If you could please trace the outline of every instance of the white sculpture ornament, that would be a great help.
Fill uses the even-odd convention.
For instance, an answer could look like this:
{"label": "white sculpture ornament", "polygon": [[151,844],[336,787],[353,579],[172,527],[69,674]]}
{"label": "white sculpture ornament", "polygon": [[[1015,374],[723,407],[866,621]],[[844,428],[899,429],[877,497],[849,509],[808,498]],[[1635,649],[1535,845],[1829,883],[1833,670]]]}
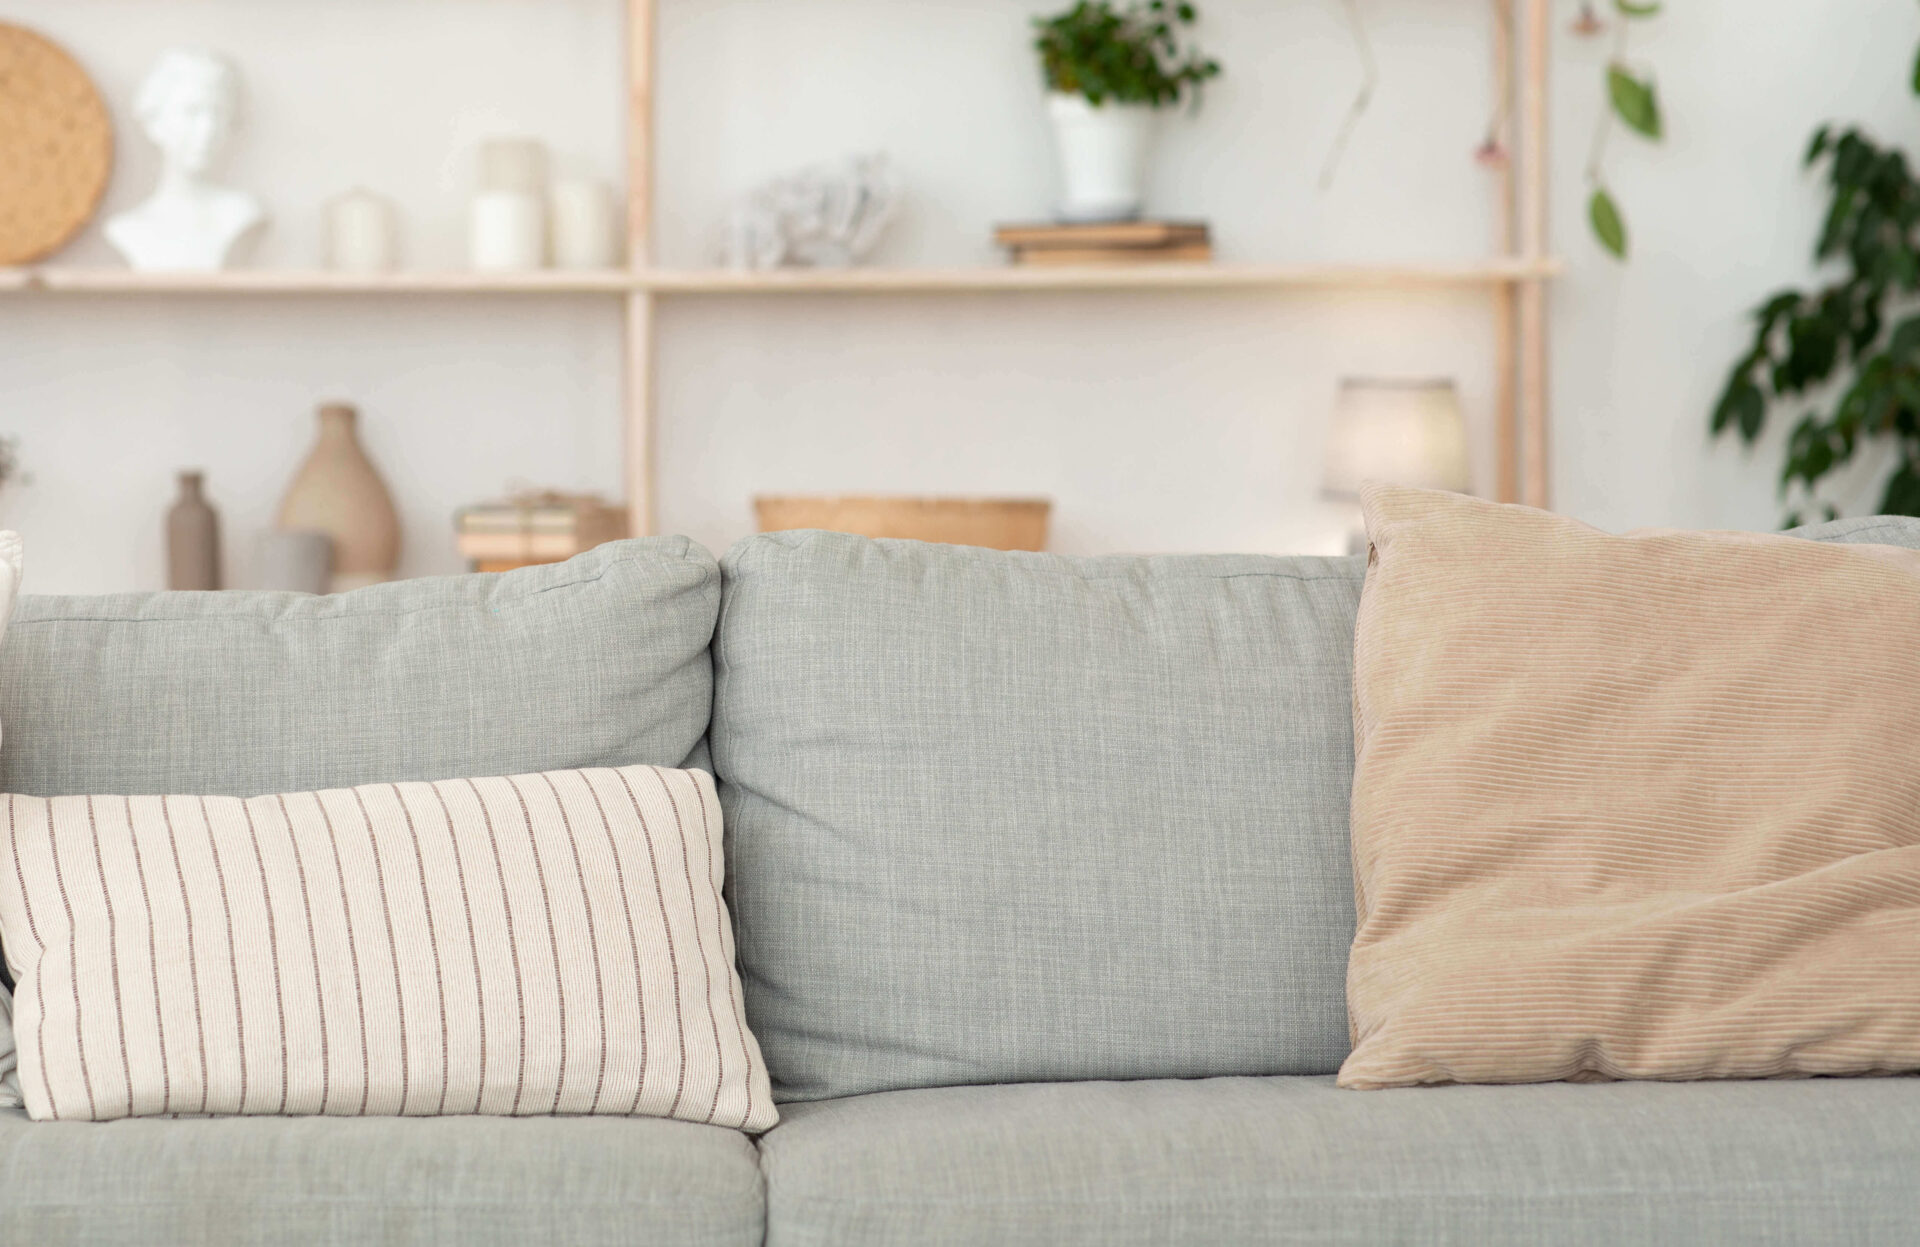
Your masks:
{"label": "white sculpture ornament", "polygon": [[763,183],[736,203],[729,219],[725,259],[734,268],[763,270],[786,266],[847,267],[870,255],[898,206],[899,186],[886,154],[876,153],[808,167]]}
{"label": "white sculpture ornament", "polygon": [[234,131],[238,116],[240,81],[238,70],[221,54],[199,49],[174,49],[164,52],[144,80],[134,102],[134,116],[164,157],[162,171],[156,190],[137,207],[109,218],[104,236],[134,269],[145,271],[211,271],[226,267],[237,244],[267,221],[262,202],[249,193],[215,184],[206,178]]}

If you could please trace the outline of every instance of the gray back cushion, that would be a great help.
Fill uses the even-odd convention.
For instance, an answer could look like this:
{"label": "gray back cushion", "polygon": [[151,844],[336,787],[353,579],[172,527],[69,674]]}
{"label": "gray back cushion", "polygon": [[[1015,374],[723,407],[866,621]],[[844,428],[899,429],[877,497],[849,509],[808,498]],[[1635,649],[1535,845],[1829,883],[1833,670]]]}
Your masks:
{"label": "gray back cushion", "polygon": [[[1076,559],[788,532],[745,540],[723,560],[726,593],[715,643],[714,761],[726,814],[733,902],[749,1014],[782,1100],[814,1099],[911,1086],[1044,1080],[1334,1072],[1349,1049],[1344,976],[1353,920],[1348,825],[1351,772],[1351,640],[1363,560],[1226,556]],[[1920,546],[1920,519],[1869,517],[1800,530],[1814,539]]]}
{"label": "gray back cushion", "polygon": [[712,687],[708,647],[720,599],[717,567],[708,552],[682,537],[612,543],[568,562],[509,573],[403,581],[335,597],[250,592],[23,598],[0,646],[0,790],[40,795],[189,793],[251,795],[388,781],[487,776],[590,765],[702,763]]}
{"label": "gray back cushion", "polygon": [[1346,826],[1351,775],[1350,652],[1363,560],[1242,556],[1071,558],[789,532],[745,540],[722,561],[727,589],[716,639],[713,756],[726,813],[735,916],[750,1019],[782,1099],[812,1099],[911,1086],[1039,1080],[1332,1072],[1348,1049],[1343,979],[1353,920]]}

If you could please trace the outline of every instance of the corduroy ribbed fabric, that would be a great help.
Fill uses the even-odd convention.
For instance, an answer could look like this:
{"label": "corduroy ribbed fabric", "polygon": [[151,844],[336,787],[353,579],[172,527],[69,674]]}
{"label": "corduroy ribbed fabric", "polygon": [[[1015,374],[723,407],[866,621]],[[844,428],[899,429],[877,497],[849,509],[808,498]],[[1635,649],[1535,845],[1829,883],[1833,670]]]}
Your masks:
{"label": "corduroy ribbed fabric", "polygon": [[1356,627],[1352,836],[1358,925],[1347,976],[1354,1049],[1338,1076],[1343,1087],[1600,1078],[1680,1079],[1892,1072],[1920,1069],[1920,551],[1741,533],[1641,532],[1614,537],[1564,517],[1447,494],[1373,486],[1363,496],[1372,551]]}
{"label": "corduroy ribbed fabric", "polygon": [[23,1096],[34,1119],[95,1120],[171,1114],[486,1115],[642,1114],[763,1131],[776,1120],[764,1063],[747,1026],[722,888],[721,813],[706,772],[630,766],[481,779],[402,783],[263,797],[7,797],[0,843],[0,926],[18,983],[15,1016]]}

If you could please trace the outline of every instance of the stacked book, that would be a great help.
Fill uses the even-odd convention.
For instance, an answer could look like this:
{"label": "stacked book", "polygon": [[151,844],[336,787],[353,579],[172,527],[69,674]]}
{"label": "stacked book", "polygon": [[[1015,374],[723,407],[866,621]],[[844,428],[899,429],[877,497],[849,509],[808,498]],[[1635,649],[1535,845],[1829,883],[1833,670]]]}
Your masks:
{"label": "stacked book", "polygon": [[458,552],[482,572],[501,571],[527,565],[562,561],[605,542],[627,536],[626,510],[609,504],[596,495],[572,495],[549,491],[520,494],[502,501],[466,508],[455,515]]}
{"label": "stacked book", "polygon": [[1023,265],[1101,265],[1170,262],[1204,262],[1212,260],[1209,226],[1204,222],[1143,220],[1092,224],[1048,223],[1004,225],[995,229],[996,242],[1008,249],[1012,263]]}

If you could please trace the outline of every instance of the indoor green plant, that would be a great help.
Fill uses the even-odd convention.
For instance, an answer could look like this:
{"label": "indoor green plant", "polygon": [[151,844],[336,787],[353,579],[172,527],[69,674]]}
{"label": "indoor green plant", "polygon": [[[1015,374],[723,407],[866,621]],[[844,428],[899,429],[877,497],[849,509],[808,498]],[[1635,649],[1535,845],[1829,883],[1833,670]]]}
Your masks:
{"label": "indoor green plant", "polygon": [[[1814,250],[1815,261],[1839,261],[1842,275],[1815,291],[1779,290],[1754,310],[1755,332],[1750,345],[1734,365],[1711,416],[1712,433],[1736,432],[1748,445],[1759,439],[1771,407],[1795,399],[1815,403],[1790,433],[1779,488],[1790,504],[1787,524],[1799,523],[1805,510],[1832,517],[1838,509],[1817,494],[1818,482],[1854,458],[1864,443],[1886,443],[1894,460],[1879,506],[1881,513],[1920,515],[1920,317],[1911,307],[1920,290],[1920,187],[1900,150],[1878,145],[1857,128],[1819,127],[1804,158],[1809,166],[1824,163],[1830,201]],[[1916,64],[1912,87],[1920,93],[1920,64]],[[1829,391],[1837,372],[1844,378]]]}
{"label": "indoor green plant", "polygon": [[1219,74],[1221,66],[1184,42],[1181,32],[1198,18],[1192,3],[1151,0],[1119,8],[1108,0],[1078,0],[1070,9],[1050,17],[1035,18],[1037,49],[1049,94],[1048,104],[1061,164],[1063,195],[1056,212],[1065,220],[1126,220],[1138,215],[1155,110],[1197,97],[1201,84]]}

